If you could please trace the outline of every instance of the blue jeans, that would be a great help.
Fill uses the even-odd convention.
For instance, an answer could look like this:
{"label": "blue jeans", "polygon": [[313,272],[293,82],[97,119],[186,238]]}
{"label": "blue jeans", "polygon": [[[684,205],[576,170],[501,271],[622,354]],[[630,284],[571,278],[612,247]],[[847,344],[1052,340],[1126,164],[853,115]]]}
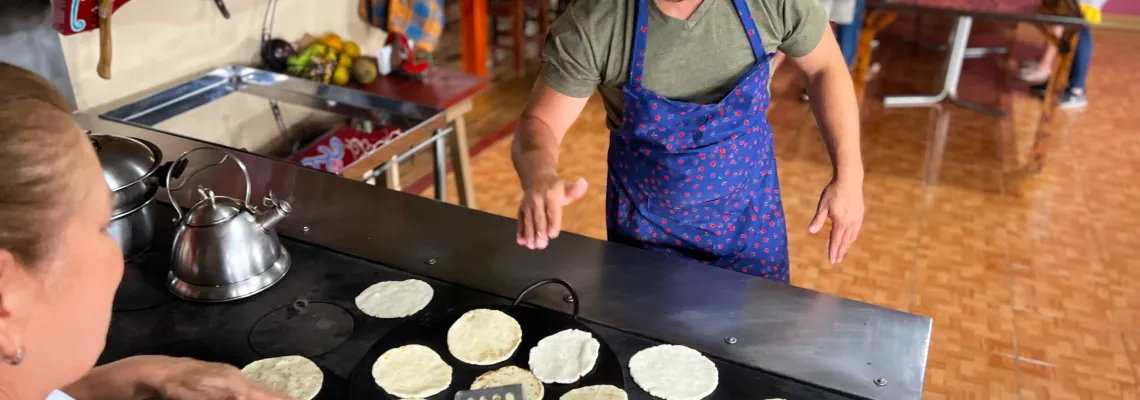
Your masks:
{"label": "blue jeans", "polygon": [[1075,89],[1083,90],[1086,85],[1086,80],[1092,57],[1093,45],[1091,32],[1089,28],[1084,28],[1079,34],[1073,62],[1071,68],[1068,85],[1070,90]]}
{"label": "blue jeans", "polygon": [[835,28],[836,39],[844,57],[845,62],[849,66],[854,64],[859,44],[864,15],[864,0],[857,0],[853,23],[842,25],[837,24]]}

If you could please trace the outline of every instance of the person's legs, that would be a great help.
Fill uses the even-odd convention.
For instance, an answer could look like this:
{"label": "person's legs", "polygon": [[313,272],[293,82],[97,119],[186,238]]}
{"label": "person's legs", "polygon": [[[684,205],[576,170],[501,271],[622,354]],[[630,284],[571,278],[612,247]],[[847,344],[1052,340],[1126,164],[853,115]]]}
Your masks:
{"label": "person's legs", "polygon": [[836,24],[835,29],[836,38],[839,46],[843,54],[845,62],[849,66],[854,65],[857,54],[864,14],[864,0],[857,0],[855,7],[854,18],[851,24]]}
{"label": "person's legs", "polygon": [[1088,71],[1091,63],[1093,48],[1093,43],[1090,29],[1084,28],[1079,34],[1072,65],[1069,76],[1068,88],[1062,95],[1060,106],[1061,108],[1072,109],[1082,108],[1086,107],[1088,103],[1085,90]]}
{"label": "person's legs", "polygon": [[[1031,83],[1040,83],[1048,80],[1051,74],[1058,55],[1058,49],[1053,44],[1047,44],[1045,51],[1035,65],[1024,69],[1020,73],[1020,78],[1025,81]],[[1059,26],[1054,26],[1051,30],[1055,37],[1060,37],[1063,31],[1063,27]]]}
{"label": "person's legs", "polygon": [[1068,86],[1071,91],[1075,91],[1084,92],[1088,70],[1092,59],[1093,43],[1090,29],[1084,28],[1079,34],[1073,62],[1070,73]]}

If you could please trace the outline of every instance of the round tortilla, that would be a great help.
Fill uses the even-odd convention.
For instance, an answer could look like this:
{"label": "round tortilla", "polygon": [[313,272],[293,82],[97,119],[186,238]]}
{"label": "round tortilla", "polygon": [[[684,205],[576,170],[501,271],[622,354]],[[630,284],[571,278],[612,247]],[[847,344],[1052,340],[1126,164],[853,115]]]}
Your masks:
{"label": "round tortilla", "polygon": [[447,340],[448,348],[452,355],[463,362],[475,365],[492,365],[509,359],[517,349],[521,342],[522,334],[521,326],[515,319],[500,311],[485,309],[477,309],[466,312],[448,329]]}
{"label": "round tortilla", "polygon": [[574,389],[561,396],[559,400],[628,400],[628,395],[624,390],[610,385],[595,385]]}
{"label": "round tortilla", "polygon": [[691,348],[675,345],[660,345],[637,352],[629,361],[630,374],[636,384],[653,396],[666,400],[698,400],[709,396],[718,386],[718,370],[711,360]]}
{"label": "round tortilla", "polygon": [[491,388],[516,384],[522,385],[524,396],[526,400],[542,400],[544,393],[544,387],[542,383],[534,374],[527,370],[514,366],[507,366],[496,370],[485,373],[477,378],[471,385],[471,390]]}
{"label": "round tortilla", "polygon": [[597,360],[599,353],[600,344],[589,332],[573,329],[568,329],[542,339],[537,344],[530,352],[529,365],[533,373],[544,383],[556,383],[569,384],[577,381],[593,369]]}
{"label": "round tortilla", "polygon": [[312,400],[320,391],[323,384],[323,373],[313,361],[301,356],[285,356],[259,360],[252,362],[241,369],[242,373],[251,380],[258,382],[278,393],[286,395],[295,400]]}
{"label": "round tortilla", "polygon": [[376,283],[363,291],[355,298],[355,305],[364,313],[372,317],[386,319],[407,317],[418,312],[428,305],[435,293],[430,285],[420,280],[411,279],[402,281],[388,281]]}
{"label": "round tortilla", "polygon": [[426,398],[442,392],[450,385],[452,378],[452,368],[444,362],[436,352],[426,346],[418,345],[408,345],[389,350],[382,354],[372,367],[372,373],[377,385],[391,395],[401,398]]}

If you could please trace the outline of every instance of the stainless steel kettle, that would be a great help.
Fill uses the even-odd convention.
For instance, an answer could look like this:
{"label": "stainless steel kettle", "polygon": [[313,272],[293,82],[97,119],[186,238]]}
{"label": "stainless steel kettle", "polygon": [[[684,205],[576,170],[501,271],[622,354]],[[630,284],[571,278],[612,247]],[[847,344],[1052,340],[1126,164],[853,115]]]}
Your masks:
{"label": "stainless steel kettle", "polygon": [[[190,174],[177,186],[171,186],[168,173],[167,185],[171,203],[178,213],[178,225],[175,232],[172,253],[172,267],[168,277],[168,288],[178,296],[190,300],[208,302],[222,302],[247,297],[271,287],[287,273],[290,266],[290,255],[281,245],[273,226],[292,212],[289,203],[273,198],[272,193],[262,201],[267,210],[261,211],[249,205],[250,179],[244,163],[229,153],[215,148],[202,147],[185,152],[175,163],[200,150],[214,150],[224,154],[220,161],[203,167]],[[202,198],[184,214],[172,194],[199,172],[222,163],[230,159],[239,166],[245,179],[245,200],[216,195],[212,190],[200,186],[196,189]]]}

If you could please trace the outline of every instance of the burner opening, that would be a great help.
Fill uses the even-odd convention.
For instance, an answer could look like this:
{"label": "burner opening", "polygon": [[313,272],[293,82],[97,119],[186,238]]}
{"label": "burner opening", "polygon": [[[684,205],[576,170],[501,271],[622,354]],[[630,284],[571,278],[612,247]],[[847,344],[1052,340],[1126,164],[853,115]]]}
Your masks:
{"label": "burner opening", "polygon": [[354,329],[354,319],[348,311],[337,305],[321,302],[310,302],[304,299],[299,299],[290,304],[279,308],[265,315],[254,324],[249,333],[249,343],[253,351],[264,357],[274,357],[290,355],[299,355],[311,358],[330,352],[348,339]]}

